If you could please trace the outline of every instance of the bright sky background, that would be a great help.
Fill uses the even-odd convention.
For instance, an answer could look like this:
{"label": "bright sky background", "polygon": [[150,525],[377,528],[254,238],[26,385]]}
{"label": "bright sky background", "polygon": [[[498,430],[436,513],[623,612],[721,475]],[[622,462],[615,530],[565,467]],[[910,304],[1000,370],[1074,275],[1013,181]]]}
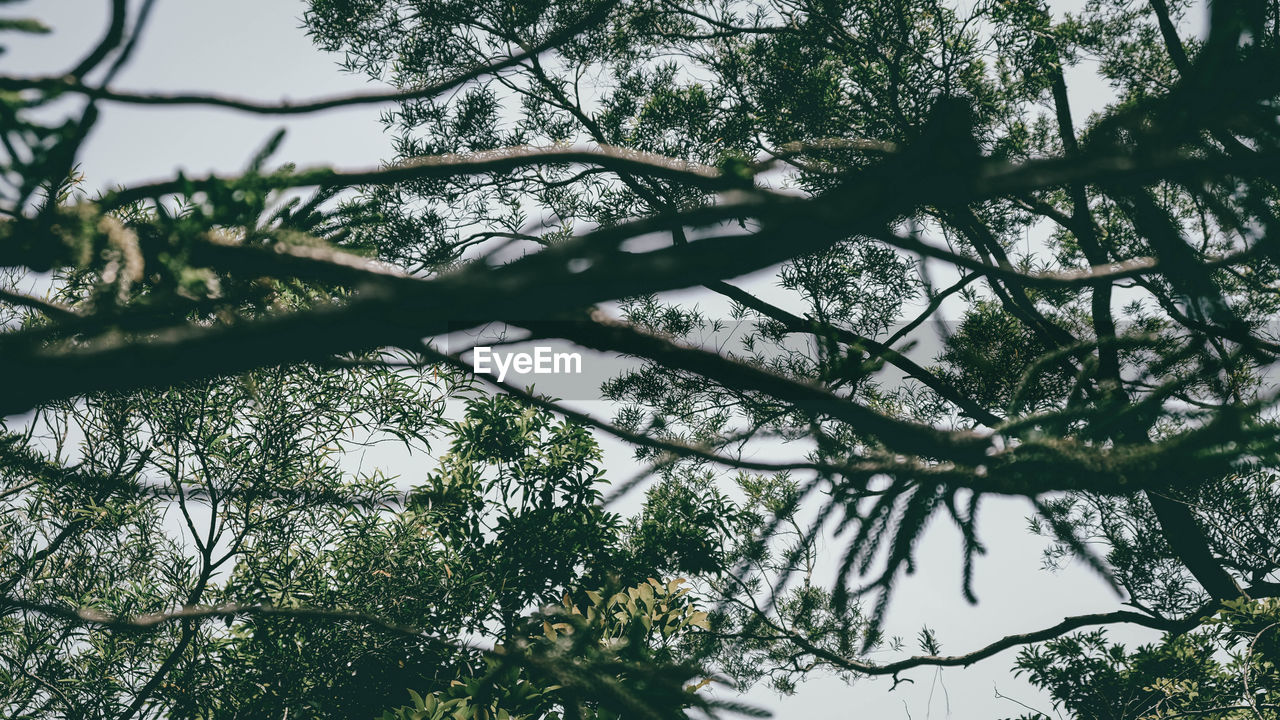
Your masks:
{"label": "bright sky background", "polygon": [[[971,607],[961,598],[959,532],[940,523],[929,529],[920,548],[917,575],[901,580],[889,617],[889,632],[911,640],[923,624],[936,630],[945,654],[967,653],[1007,634],[1036,630],[1059,622],[1064,616],[1118,609],[1119,601],[1089,570],[1074,565],[1057,574],[1040,570],[1043,542],[1025,532],[1030,506],[1023,500],[986,500],[979,532],[990,553],[977,561],[976,584],[980,605]],[[268,100],[297,99],[372,88],[365,78],[341,74],[334,57],[316,51],[299,26],[304,4],[293,0],[158,0],[148,32],[130,64],[113,84],[116,89],[206,91]],[[260,118],[217,109],[185,109],[106,105],[83,154],[81,167],[91,188],[168,177],[181,168],[189,175],[238,171],[278,126],[290,131],[275,159],[300,165],[373,166],[391,154],[377,118],[386,107],[367,106],[298,118]],[[902,675],[911,680],[889,693],[889,679],[862,680],[850,686],[822,675],[802,686],[796,696],[784,699],[760,687],[744,698],[773,711],[778,718],[1004,718],[1030,711],[1018,702],[1054,716],[1047,698],[1008,672],[1017,650],[1005,652],[968,669],[918,669]],[[3,38],[10,51],[0,58],[0,74],[54,74],[70,68],[103,32],[109,4],[106,0],[38,0],[3,6],[5,15],[36,16],[54,28],[54,35],[29,39]],[[609,475],[615,480],[627,479],[638,469],[625,446],[603,437]],[[431,461],[400,459],[386,472],[419,478],[425,471],[412,464]],[[1115,631],[1116,638],[1153,639],[1152,632]],[[835,555],[841,547],[826,539],[828,555]],[[886,651],[873,657],[886,662],[898,656]]]}

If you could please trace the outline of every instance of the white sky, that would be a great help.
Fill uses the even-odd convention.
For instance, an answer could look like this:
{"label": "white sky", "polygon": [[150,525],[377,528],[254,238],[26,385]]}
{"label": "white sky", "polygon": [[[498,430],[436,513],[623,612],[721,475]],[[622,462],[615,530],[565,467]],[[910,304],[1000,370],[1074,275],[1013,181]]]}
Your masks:
{"label": "white sky", "polygon": [[[1120,601],[1086,569],[1075,565],[1056,575],[1040,570],[1041,541],[1025,531],[1026,501],[988,499],[979,532],[990,553],[977,561],[975,585],[981,604],[971,607],[961,598],[959,536],[952,526],[936,523],[920,545],[917,574],[900,581],[889,617],[889,632],[911,640],[924,623],[936,630],[945,654],[963,654],[1010,633],[1031,631],[1056,623],[1067,615],[1118,609]],[[116,89],[209,91],[268,100],[309,97],[371,88],[363,78],[341,74],[333,58],[314,49],[299,26],[304,4],[291,0],[159,0],[149,29],[134,58],[115,83]],[[165,177],[182,168],[188,175],[239,170],[278,126],[290,131],[275,159],[304,165],[373,166],[391,153],[377,117],[384,108],[369,106],[298,118],[259,118],[222,110],[105,106],[80,164],[93,188]],[[888,679],[862,680],[851,686],[819,676],[802,686],[796,696],[784,699],[761,687],[743,698],[772,710],[779,718],[1001,718],[1029,711],[1010,700],[996,698],[994,690],[1053,716],[1048,699],[1009,672],[1016,650],[1010,650],[967,669],[920,669],[903,674],[915,682],[902,684],[890,694]],[[69,69],[103,31],[109,3],[104,0],[39,0],[2,7],[6,15],[36,16],[55,28],[52,36],[23,39],[10,35],[0,40],[10,51],[0,57],[0,74],[51,74]],[[610,477],[619,482],[637,470],[626,447],[602,437]],[[400,457],[385,471],[410,478],[422,474]],[[1152,640],[1152,632],[1115,630],[1114,637]],[[886,651],[873,657],[886,662],[897,657]],[[607,409],[597,403],[592,409],[607,415]],[[840,551],[827,540],[829,554]]]}

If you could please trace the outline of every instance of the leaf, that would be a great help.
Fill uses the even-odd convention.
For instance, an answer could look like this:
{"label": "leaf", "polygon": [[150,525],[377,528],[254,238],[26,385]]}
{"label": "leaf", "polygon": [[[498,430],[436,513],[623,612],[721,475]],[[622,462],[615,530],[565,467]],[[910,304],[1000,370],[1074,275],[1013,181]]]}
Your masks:
{"label": "leaf", "polygon": [[686,691],[692,693],[710,685],[712,681],[708,676],[697,683],[686,688]]}
{"label": "leaf", "polygon": [[38,20],[31,18],[18,18],[14,19],[0,18],[0,31],[11,31],[32,34],[48,34],[52,32],[52,29]]}

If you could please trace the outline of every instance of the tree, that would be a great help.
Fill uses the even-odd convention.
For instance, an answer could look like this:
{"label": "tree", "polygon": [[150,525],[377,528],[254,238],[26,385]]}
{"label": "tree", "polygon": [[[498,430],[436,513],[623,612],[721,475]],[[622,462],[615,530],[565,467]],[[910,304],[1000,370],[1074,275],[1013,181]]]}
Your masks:
{"label": "tree", "polygon": [[1029,673],[1034,683],[1050,690],[1056,704],[1079,718],[1169,718],[1203,716],[1227,718],[1273,717],[1278,704],[1274,702],[1277,677],[1274,656],[1275,602],[1251,603],[1242,600],[1225,603],[1225,609],[1202,630],[1166,636],[1160,643],[1126,651],[1123,647],[1107,643],[1105,630],[1053,639],[1041,646],[1024,649],[1018,659],[1018,672]]}
{"label": "tree", "polygon": [[[543,709],[572,704],[574,684],[558,677],[556,631],[571,636],[581,615],[588,630],[616,639],[587,658],[599,663],[650,661],[648,647],[661,654],[661,672],[688,656],[678,648],[689,632],[708,623],[678,579],[662,584],[642,576],[659,571],[638,558],[668,554],[662,541],[639,537],[629,542],[619,518],[599,507],[598,448],[584,429],[503,397],[473,398],[462,422],[439,420],[440,391],[387,370],[319,371],[305,366],[149,393],[112,396],[45,410],[29,434],[71,428],[52,442],[80,460],[63,472],[25,438],[9,435],[9,451],[27,464],[6,467],[15,477],[33,478],[6,494],[6,627],[2,638],[10,716],[125,717],[148,715],[192,717],[362,716],[404,703],[408,688],[427,695],[519,676]],[[423,430],[443,421],[454,438],[439,468],[406,496],[395,492],[391,477],[344,469],[344,445],[368,445],[389,434],[419,445]],[[618,698],[642,691],[661,709],[664,692],[683,704],[682,680],[637,674]],[[528,668],[494,659],[459,637],[489,638],[543,661]],[[543,619],[528,609],[568,604],[574,595],[586,604]],[[613,587],[642,602],[607,599],[595,591]],[[503,706],[520,696],[504,685]],[[94,607],[93,614],[76,614],[67,608]],[[224,629],[199,620],[226,620]]]}
{"label": "tree", "polygon": [[[964,663],[1086,627],[1129,622],[1170,633],[1157,649],[1115,650],[1095,635],[1030,650],[1019,662],[1062,706],[1084,718],[1097,707],[1062,684],[1111,672],[1107,688],[1174,695],[1160,674],[1173,657],[1211,658],[1217,640],[1190,633],[1216,617],[1266,612],[1277,593],[1273,480],[1277,436],[1267,375],[1278,347],[1267,323],[1276,308],[1274,71],[1280,27],[1273,4],[1214,2],[1202,35],[1186,30],[1193,7],[1093,1],[1077,14],[1026,1],[980,3],[954,8],[930,1],[630,4],[600,1],[488,4],[314,1],[306,20],[321,47],[344,52],[349,68],[388,80],[402,90],[283,106],[225,97],[128,93],[109,86],[142,22],[129,25],[124,2],[100,45],[65,77],[4,78],[9,159],[0,264],[80,278],[80,306],[7,291],[4,299],[44,318],[0,335],[0,369],[24,381],[0,402],[12,414],[91,393],[134,391],[300,362],[393,362],[387,348],[408,354],[409,364],[467,367],[425,339],[458,327],[501,322],[596,350],[627,353],[647,364],[605,389],[621,408],[611,421],[586,416],[510,385],[499,389],[636,443],[642,459],[688,483],[704,466],[804,477],[792,489],[746,509],[761,516],[709,591],[723,597],[728,639],[787,663],[862,675]],[[1069,618],[958,657],[927,655],[877,665],[859,656],[879,638],[895,578],[913,568],[912,546],[933,517],[950,518],[966,540],[959,550],[969,576],[982,547],[978,510],[984,494],[1031,497],[1054,556],[1082,556],[1122,588],[1132,609]],[[206,104],[257,113],[296,113],[366,102],[396,103],[388,124],[401,138],[392,164],[361,171],[266,169],[265,154],[238,178],[181,178],[88,199],[62,193],[98,103]],[[1268,678],[1266,633],[1255,631],[1243,659],[1230,668],[1193,663],[1213,690],[1208,704],[1133,705],[1134,712],[1217,712],[1274,710],[1245,691],[1246,677]],[[658,293],[700,286],[730,302],[745,331],[740,348],[707,349],[694,342],[715,321]],[[829,522],[849,531],[838,582],[829,594],[814,594],[795,569]],[[1095,64],[1114,101],[1085,119],[1066,70]],[[960,320],[930,358],[910,349],[939,311],[958,308]],[[71,94],[85,107],[62,126],[46,126],[29,111]],[[778,549],[780,528],[795,530],[775,577],[758,585],[765,548]],[[316,200],[267,211],[272,191],[316,186]],[[772,589],[797,602],[784,620],[750,606]],[[793,451],[790,460],[754,461],[745,449],[780,439]],[[274,306],[273,285],[327,290]],[[729,281],[763,269],[776,270],[768,291]],[[801,505],[818,511],[808,524],[787,528]],[[876,595],[863,624],[851,599]],[[713,587],[742,580],[742,593]]]}

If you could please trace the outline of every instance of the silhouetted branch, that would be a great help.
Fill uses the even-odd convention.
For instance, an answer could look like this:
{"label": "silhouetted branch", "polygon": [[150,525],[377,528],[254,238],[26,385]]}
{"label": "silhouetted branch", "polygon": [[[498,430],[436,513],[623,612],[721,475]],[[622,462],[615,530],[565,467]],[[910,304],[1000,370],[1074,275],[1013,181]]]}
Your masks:
{"label": "silhouetted branch", "polygon": [[414,89],[401,91],[346,94],[334,97],[294,102],[283,100],[273,103],[207,94],[187,93],[138,93],[112,90],[86,85],[79,79],[120,42],[123,31],[125,0],[114,0],[116,9],[107,35],[95,51],[65,77],[0,77],[0,91],[38,90],[52,94],[75,93],[99,100],[141,105],[199,105],[223,108],[254,114],[277,115],[305,114],[345,107],[373,104],[393,104],[434,97],[471,81],[506,70],[555,48],[602,21],[617,4],[616,0],[602,4],[573,24],[548,36],[529,48],[501,60],[477,67],[437,83]]}

